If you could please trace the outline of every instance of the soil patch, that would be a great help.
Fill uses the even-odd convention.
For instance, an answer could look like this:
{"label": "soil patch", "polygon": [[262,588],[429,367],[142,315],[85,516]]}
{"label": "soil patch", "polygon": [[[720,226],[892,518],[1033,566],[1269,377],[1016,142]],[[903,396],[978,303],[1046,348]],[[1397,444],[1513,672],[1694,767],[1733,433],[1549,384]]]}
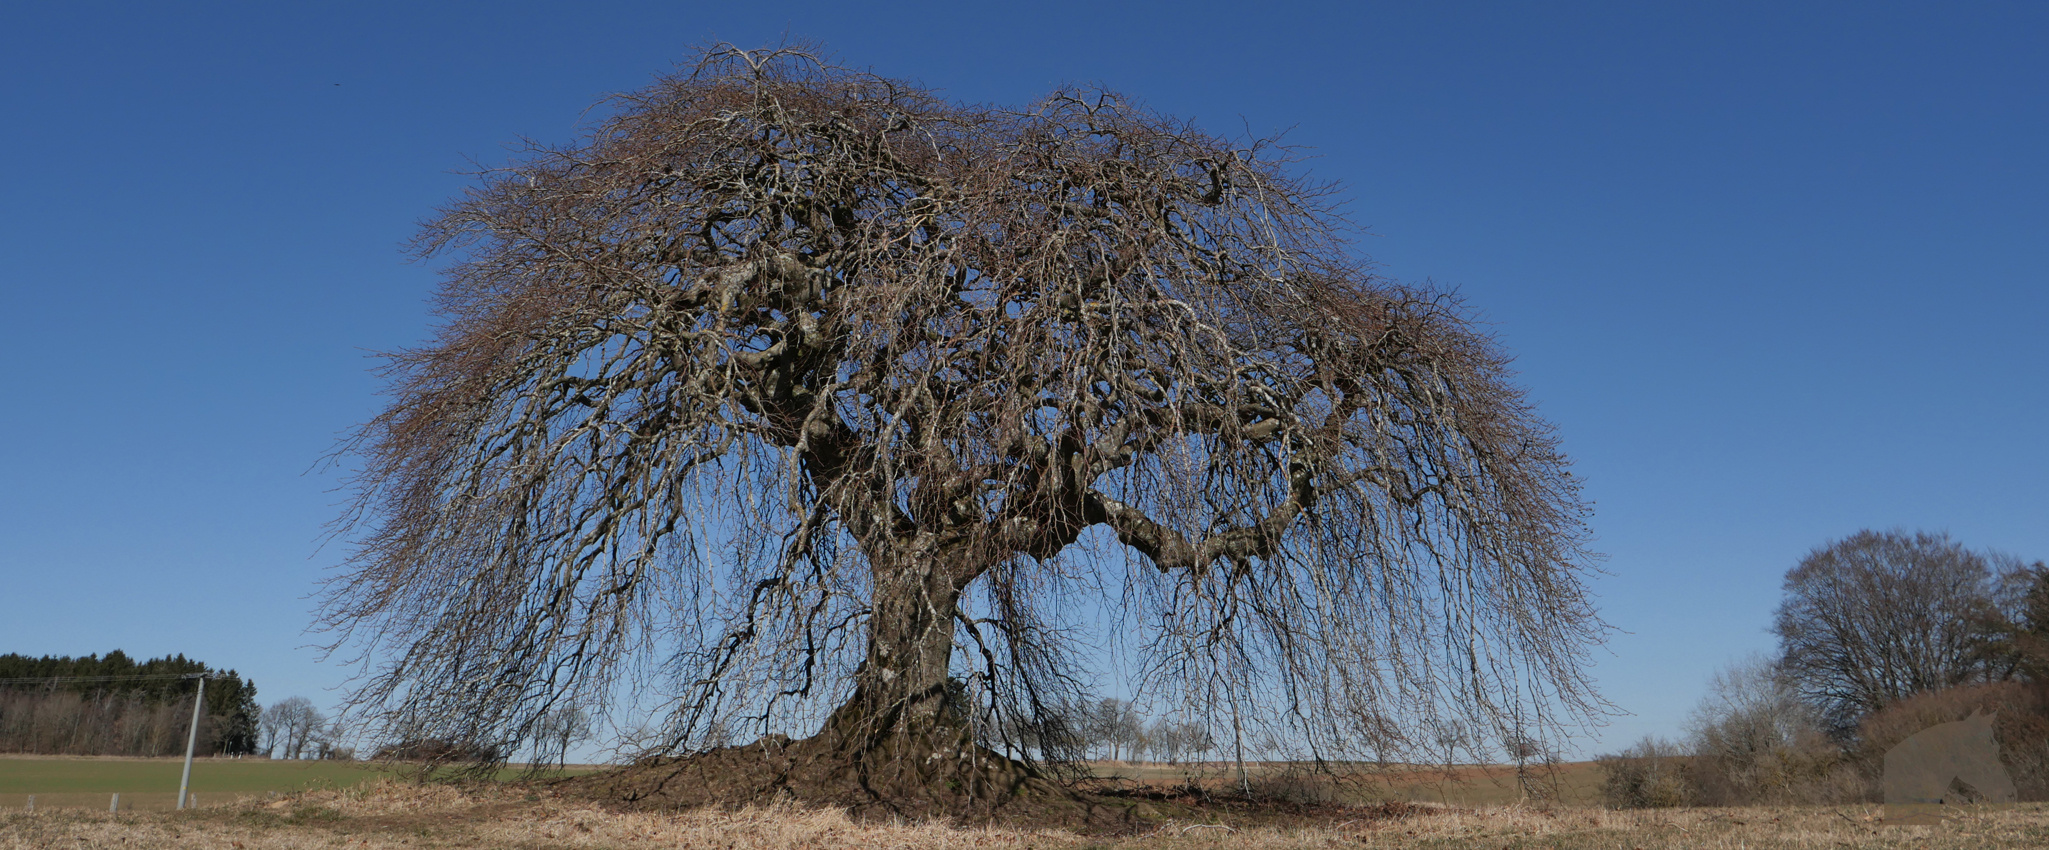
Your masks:
{"label": "soil patch", "polygon": [[819,738],[796,741],[774,735],[753,743],[680,758],[651,759],[610,771],[549,783],[556,791],[625,811],[670,811],[710,807],[729,809],[787,803],[843,809],[857,821],[875,822],[940,820],[959,825],[1010,825],[1063,828],[1096,833],[1141,833],[1168,818],[1193,814],[1164,797],[1153,801],[1132,795],[1096,793],[1061,783],[1028,766],[976,745],[933,746],[930,741],[898,739],[849,759],[847,751]]}
{"label": "soil patch", "polygon": [[818,739],[794,741],[776,735],[751,744],[680,758],[652,759],[610,771],[547,783],[555,792],[629,812],[677,811],[704,808],[726,809],[793,804],[811,808],[836,808],[863,822],[943,821],[952,825],[1063,829],[1089,835],[1129,835],[1151,832],[1167,824],[1212,824],[1236,828],[1309,826],[1393,820],[1447,812],[1448,808],[1397,801],[1363,806],[1244,795],[1199,783],[1147,784],[1095,779],[1068,784],[981,747],[932,748],[900,742],[855,760]]}

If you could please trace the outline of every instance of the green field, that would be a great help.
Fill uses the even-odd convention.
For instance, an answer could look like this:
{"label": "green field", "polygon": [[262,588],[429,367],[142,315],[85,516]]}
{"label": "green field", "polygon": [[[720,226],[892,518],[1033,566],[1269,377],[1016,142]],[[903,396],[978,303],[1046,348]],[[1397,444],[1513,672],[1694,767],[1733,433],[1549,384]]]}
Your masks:
{"label": "green field", "polygon": [[[160,810],[174,808],[183,759],[16,757],[0,755],[0,811],[23,810],[34,795],[36,808],[108,808],[112,794],[119,793],[122,810]],[[193,764],[190,788],[197,805],[206,806],[275,793],[347,787],[392,774],[392,769],[367,764],[335,761],[240,759],[199,759]],[[519,770],[507,770],[507,776],[519,774]]]}

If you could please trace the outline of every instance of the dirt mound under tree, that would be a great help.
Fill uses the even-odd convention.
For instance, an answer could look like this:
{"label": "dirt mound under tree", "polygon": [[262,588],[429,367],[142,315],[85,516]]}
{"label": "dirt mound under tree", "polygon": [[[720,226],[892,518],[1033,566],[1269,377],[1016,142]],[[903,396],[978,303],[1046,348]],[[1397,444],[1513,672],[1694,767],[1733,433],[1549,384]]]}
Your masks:
{"label": "dirt mound under tree", "polygon": [[677,758],[649,759],[612,771],[564,780],[556,786],[564,792],[630,810],[675,810],[710,806],[732,807],[786,800],[806,805],[840,807],[860,820],[941,819],[967,824],[995,823],[1115,831],[1144,830],[1168,819],[1187,820],[1201,817],[1195,808],[1163,799],[1150,800],[1124,793],[1102,793],[1068,785],[1035,768],[978,745],[957,730],[939,726],[923,734],[899,732],[878,740],[857,741],[829,733],[797,741],[777,734],[750,743]]}
{"label": "dirt mound under tree", "polygon": [[936,725],[923,734],[894,733],[877,740],[829,733],[798,741],[776,734],[754,742],[683,757],[649,759],[614,770],[551,782],[556,792],[626,811],[678,811],[705,808],[733,809],[782,803],[842,809],[856,820],[870,822],[939,820],[966,826],[996,825],[1019,828],[1056,828],[1096,834],[1133,834],[1178,824],[1297,827],[1399,819],[1451,809],[1389,800],[1372,805],[1346,805],[1258,793],[1249,796],[1196,783],[1135,783],[1089,779],[1071,783],[974,743],[962,730]]}

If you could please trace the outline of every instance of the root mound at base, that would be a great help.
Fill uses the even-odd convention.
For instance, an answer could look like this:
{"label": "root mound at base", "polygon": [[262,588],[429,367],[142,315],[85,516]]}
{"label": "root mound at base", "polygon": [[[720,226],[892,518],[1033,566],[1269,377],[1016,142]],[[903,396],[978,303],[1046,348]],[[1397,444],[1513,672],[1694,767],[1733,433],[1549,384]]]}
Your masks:
{"label": "root mound at base", "polygon": [[992,750],[936,736],[898,735],[858,749],[822,736],[795,741],[779,736],[681,758],[651,759],[615,770],[565,781],[565,791],[631,810],[673,810],[712,806],[730,807],[786,800],[806,805],[842,807],[857,819],[944,819],[966,824],[994,823],[1121,831],[1149,827],[1168,816],[1153,803],[1078,792]]}

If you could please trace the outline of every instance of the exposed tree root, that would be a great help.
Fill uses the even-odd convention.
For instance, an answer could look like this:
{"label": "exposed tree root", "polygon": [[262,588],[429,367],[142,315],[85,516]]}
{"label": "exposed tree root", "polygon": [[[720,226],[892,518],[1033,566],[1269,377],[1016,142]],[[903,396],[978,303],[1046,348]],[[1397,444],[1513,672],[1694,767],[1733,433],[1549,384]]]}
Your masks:
{"label": "exposed tree root", "polygon": [[786,800],[808,805],[842,807],[859,820],[941,819],[963,824],[997,823],[1113,831],[1144,830],[1171,816],[1188,816],[1174,803],[1089,793],[1071,788],[1022,763],[964,740],[964,736],[943,728],[924,734],[900,732],[862,742],[829,733],[794,741],[780,735],[687,757],[646,760],[617,770],[566,781],[564,790],[631,810],[727,807]]}

